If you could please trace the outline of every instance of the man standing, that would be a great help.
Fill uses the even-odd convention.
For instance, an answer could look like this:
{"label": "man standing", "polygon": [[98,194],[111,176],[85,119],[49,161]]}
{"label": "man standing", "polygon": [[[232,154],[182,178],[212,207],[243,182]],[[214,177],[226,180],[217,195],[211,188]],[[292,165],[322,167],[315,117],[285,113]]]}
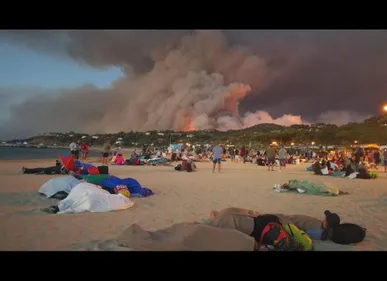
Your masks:
{"label": "man standing", "polygon": [[102,160],[102,165],[108,165],[108,158],[110,154],[111,146],[109,142],[107,142],[103,145]]}
{"label": "man standing", "polygon": [[280,170],[285,170],[286,166],[287,150],[282,146],[278,153],[279,157],[280,166]]}
{"label": "man standing", "polygon": [[271,144],[266,151],[266,155],[268,163],[267,162],[268,167],[268,171],[274,171],[274,168],[273,168],[275,161],[275,156],[276,152],[274,146]]}
{"label": "man standing", "polygon": [[222,147],[221,147],[218,145],[217,145],[213,148],[212,153],[213,151],[213,173],[215,172],[216,164],[218,164],[218,171],[220,174],[221,170],[221,155],[223,151]]}
{"label": "man standing", "polygon": [[70,153],[74,155],[77,160],[79,157],[79,145],[73,141],[74,142],[71,142],[69,146],[70,150]]}

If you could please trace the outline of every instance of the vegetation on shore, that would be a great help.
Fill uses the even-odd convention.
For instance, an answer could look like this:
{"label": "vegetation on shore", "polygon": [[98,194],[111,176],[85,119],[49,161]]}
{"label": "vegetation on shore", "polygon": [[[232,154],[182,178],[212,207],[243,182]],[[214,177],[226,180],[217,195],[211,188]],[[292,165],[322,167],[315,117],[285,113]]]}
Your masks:
{"label": "vegetation on shore", "polygon": [[48,145],[66,146],[73,141],[77,141],[82,139],[94,145],[101,145],[107,141],[118,144],[123,147],[147,145],[164,146],[174,143],[209,144],[216,142],[233,145],[252,145],[256,146],[265,145],[274,141],[286,145],[309,145],[314,144],[319,146],[336,145],[350,145],[356,143],[370,143],[387,144],[387,115],[382,115],[369,118],[360,123],[350,123],[340,126],[322,123],[307,125],[292,125],[287,127],[274,124],[261,124],[241,130],[231,130],[227,131],[207,130],[187,132],[161,131],[135,132],[119,132],[115,134],[96,134],[92,135],[72,132],[66,133],[52,133],[35,136],[24,140],[12,140],[11,143],[27,141],[30,145],[37,145],[42,143]]}

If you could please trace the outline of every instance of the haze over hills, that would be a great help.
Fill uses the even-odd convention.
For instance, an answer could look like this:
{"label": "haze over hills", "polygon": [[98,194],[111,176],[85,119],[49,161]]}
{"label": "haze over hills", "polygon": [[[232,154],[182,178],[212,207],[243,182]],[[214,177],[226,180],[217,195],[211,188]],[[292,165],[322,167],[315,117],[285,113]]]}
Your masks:
{"label": "haze over hills", "polygon": [[243,145],[247,145],[251,143],[254,145],[264,145],[275,141],[282,144],[307,145],[313,142],[317,145],[350,145],[355,143],[372,143],[387,144],[387,115],[382,115],[369,118],[360,123],[349,123],[345,125],[339,126],[332,124],[317,123],[309,125],[305,124],[297,124],[289,126],[283,126],[276,124],[263,123],[239,130],[218,131],[214,129],[195,131],[175,131],[169,130],[161,131],[133,132],[118,132],[114,134],[88,134],[71,132],[67,133],[48,133],[21,140],[12,140],[13,143],[26,141],[30,144],[62,145],[66,146],[72,141],[84,140],[90,142],[95,145],[102,145],[106,140],[121,146],[137,146],[145,144],[153,144],[157,146],[163,146],[173,143],[185,143],[210,144],[214,142],[220,142],[224,144]]}

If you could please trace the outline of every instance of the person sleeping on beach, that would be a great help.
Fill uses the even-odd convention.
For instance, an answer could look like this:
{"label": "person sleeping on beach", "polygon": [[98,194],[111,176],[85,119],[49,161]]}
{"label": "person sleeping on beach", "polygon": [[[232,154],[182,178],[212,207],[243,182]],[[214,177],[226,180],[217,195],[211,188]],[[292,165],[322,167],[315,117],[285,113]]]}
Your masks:
{"label": "person sleeping on beach", "polygon": [[296,192],[306,194],[318,195],[323,196],[331,196],[346,195],[350,194],[339,189],[335,185],[331,184],[314,183],[306,180],[289,180],[288,183],[281,185],[274,185],[273,189],[277,192]]}
{"label": "person sleeping on beach", "polygon": [[[220,211],[212,211],[210,215],[210,219],[208,223],[211,226],[223,228],[230,228],[235,229],[254,238],[258,247],[261,242],[262,231],[263,232],[268,223],[275,223],[283,225],[293,225],[295,230],[299,229],[305,232],[312,240],[329,240],[339,244],[346,244],[357,243],[363,241],[365,237],[365,229],[357,225],[348,223],[340,224],[340,216],[327,210],[324,213],[324,218],[321,220],[314,217],[303,215],[266,214],[261,214],[255,211],[238,208],[227,208]],[[307,246],[304,240],[300,242]]]}
{"label": "person sleeping on beach", "polygon": [[35,168],[30,168],[22,167],[22,174],[32,174],[41,175],[46,174],[44,175],[63,174],[64,172],[65,171],[61,169],[62,167],[58,160],[56,160],[56,165],[54,166],[47,167],[41,168],[43,167]]}
{"label": "person sleeping on beach", "polygon": [[117,186],[116,189],[117,194],[111,194],[99,186],[86,182],[82,182],[72,188],[68,196],[57,205],[42,209],[44,212],[56,214],[90,212],[107,212],[127,209],[133,206],[134,202],[130,200],[130,192],[126,186]]}

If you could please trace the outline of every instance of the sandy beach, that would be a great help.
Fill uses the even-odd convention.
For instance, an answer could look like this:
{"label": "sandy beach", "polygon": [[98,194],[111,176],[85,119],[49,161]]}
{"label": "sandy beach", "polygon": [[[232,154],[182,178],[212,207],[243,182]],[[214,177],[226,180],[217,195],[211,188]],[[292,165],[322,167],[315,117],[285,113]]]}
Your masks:
{"label": "sandy beach", "polygon": [[[21,166],[32,167],[41,167],[53,165],[54,160],[31,160],[29,161],[0,161],[0,223],[2,227],[0,234],[0,250],[86,250],[91,248],[110,249],[115,247],[112,240],[131,224],[136,223],[148,230],[155,230],[180,222],[191,222],[207,218],[211,211],[233,206],[252,209],[265,213],[304,214],[322,218],[324,210],[328,209],[339,214],[344,222],[352,222],[368,228],[366,241],[356,246],[357,250],[387,250],[387,226],[384,222],[387,215],[387,194],[385,190],[387,181],[387,174],[380,172],[376,180],[352,180],[340,178],[316,176],[305,170],[307,164],[289,165],[285,172],[268,172],[266,168],[250,164],[223,163],[223,173],[212,173],[212,163],[197,163],[198,169],[195,173],[176,172],[171,166],[109,166],[110,173],[119,177],[134,177],[144,186],[153,190],[156,195],[146,198],[134,198],[135,206],[125,211],[102,213],[87,213],[56,215],[44,213],[39,209],[58,203],[53,199],[47,199],[37,193],[39,187],[53,176],[41,175],[20,175]],[[278,193],[273,190],[273,184],[281,184],[291,179],[303,179],[335,186],[351,194],[337,197],[328,197],[305,195],[294,193]],[[106,241],[100,245],[97,241]]]}

